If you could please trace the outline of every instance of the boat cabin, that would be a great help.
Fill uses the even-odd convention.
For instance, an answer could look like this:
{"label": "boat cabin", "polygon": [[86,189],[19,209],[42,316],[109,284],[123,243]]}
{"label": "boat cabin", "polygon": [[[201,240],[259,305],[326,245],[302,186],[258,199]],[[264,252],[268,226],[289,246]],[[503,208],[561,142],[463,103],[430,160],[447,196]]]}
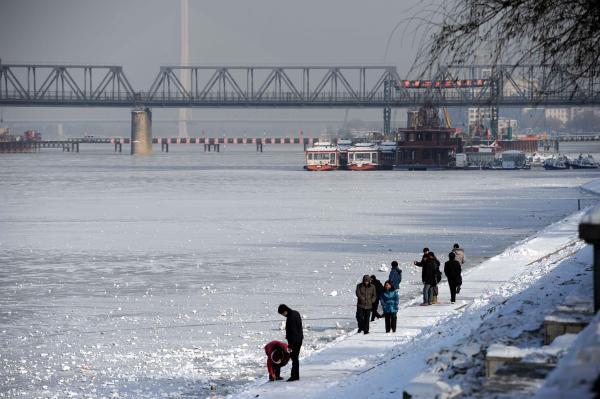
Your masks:
{"label": "boat cabin", "polygon": [[380,162],[382,154],[380,147],[378,145],[371,143],[358,143],[348,149],[348,169],[353,170],[375,170],[380,168]]}
{"label": "boat cabin", "polygon": [[306,158],[306,169],[313,171],[326,171],[339,169],[340,165],[340,153],[338,148],[328,143],[320,143],[316,146],[307,148],[305,152]]}

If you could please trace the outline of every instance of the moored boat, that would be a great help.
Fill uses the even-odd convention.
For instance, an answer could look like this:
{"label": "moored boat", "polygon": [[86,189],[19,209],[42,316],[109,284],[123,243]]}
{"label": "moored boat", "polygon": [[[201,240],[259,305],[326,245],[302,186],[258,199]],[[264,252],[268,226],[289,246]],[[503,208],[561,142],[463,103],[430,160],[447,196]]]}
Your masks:
{"label": "moored boat", "polygon": [[564,156],[559,156],[559,157],[547,159],[544,161],[544,165],[543,165],[546,170],[562,170],[569,169],[570,162],[568,158]]}
{"label": "moored boat", "polygon": [[588,157],[582,157],[584,156],[580,154],[578,158],[569,162],[569,165],[574,169],[597,169],[598,165],[595,161],[593,157],[590,155],[586,156]]}
{"label": "moored boat", "polygon": [[374,170],[380,169],[380,159],[382,154],[379,146],[373,143],[358,143],[348,149],[348,169],[357,171]]}
{"label": "moored boat", "polygon": [[340,156],[339,149],[329,143],[319,143],[318,145],[307,148],[305,152],[306,158],[306,169],[312,171],[325,171],[336,170],[340,168]]}

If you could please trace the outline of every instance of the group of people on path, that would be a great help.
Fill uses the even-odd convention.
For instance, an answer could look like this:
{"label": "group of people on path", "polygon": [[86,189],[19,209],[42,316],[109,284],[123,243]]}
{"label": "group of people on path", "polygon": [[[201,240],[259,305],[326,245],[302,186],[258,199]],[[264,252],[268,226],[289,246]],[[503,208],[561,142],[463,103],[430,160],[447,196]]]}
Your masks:
{"label": "group of people on path", "polygon": [[[358,327],[358,333],[368,334],[370,321],[383,317],[385,318],[385,333],[396,332],[397,316],[399,301],[399,286],[402,280],[402,271],[398,266],[398,262],[392,261],[388,280],[383,284],[373,275],[364,275],[361,283],[356,286],[357,307],[356,316]],[[424,248],[421,261],[415,261],[414,265],[422,268],[423,296],[422,307],[438,303],[438,285],[442,278],[442,274],[440,270],[440,262],[429,248]],[[452,251],[448,256],[449,260],[444,265],[444,271],[449,285],[451,297],[451,304],[456,302],[456,294],[460,292],[460,288],[462,284],[462,265],[465,261],[464,251],[458,244],[454,244]],[[381,304],[383,311],[383,316],[378,312],[379,304]]]}
{"label": "group of people on path", "polygon": [[[439,282],[442,281],[442,273],[440,270],[440,261],[436,258],[434,253],[427,248],[423,248],[423,256],[420,261],[415,261],[414,264],[421,268],[421,280],[423,283],[423,302],[421,306],[433,305],[438,303],[437,297],[439,292],[438,287]],[[456,296],[460,291],[460,287],[462,284],[462,266],[465,262],[465,252],[458,244],[454,244],[452,251],[448,255],[448,260],[444,265],[444,273],[448,281],[448,285],[450,288],[450,303],[456,303]]]}
{"label": "group of people on path", "polygon": [[[397,315],[399,304],[399,287],[402,280],[402,271],[399,267],[397,261],[392,261],[388,279],[382,284],[375,275],[364,275],[361,283],[356,286],[357,307],[356,316],[358,327],[358,333],[369,334],[370,321],[383,317],[385,321],[385,333],[396,333]],[[279,374],[282,367],[292,360],[291,376],[287,381],[299,381],[299,355],[303,340],[303,331],[301,314],[282,303],[278,308],[278,313],[286,318],[285,330],[287,343],[275,340],[270,342],[264,347],[267,358],[267,367],[270,381],[284,380]],[[421,261],[415,261],[414,265],[422,268],[423,296],[423,306],[437,303],[438,289],[437,285],[441,280],[440,262],[428,248],[424,248]],[[454,243],[453,251],[448,254],[449,259],[444,265],[444,273],[447,278],[450,289],[452,303],[454,303],[462,285],[461,266],[465,260],[464,250]],[[380,303],[382,307],[383,315],[378,312]]]}
{"label": "group of people on path", "polygon": [[[421,261],[415,261],[414,264],[422,269],[423,295],[423,301],[420,306],[426,306],[438,303],[437,297],[439,292],[438,285],[442,278],[442,274],[440,270],[440,261],[436,258],[435,254],[426,247],[423,249],[423,253]],[[446,275],[450,289],[451,297],[451,303],[455,303],[456,299],[456,294],[460,292],[460,287],[462,284],[462,266],[465,261],[464,250],[458,244],[454,244],[452,251],[448,255],[449,260],[444,265],[444,274]]]}

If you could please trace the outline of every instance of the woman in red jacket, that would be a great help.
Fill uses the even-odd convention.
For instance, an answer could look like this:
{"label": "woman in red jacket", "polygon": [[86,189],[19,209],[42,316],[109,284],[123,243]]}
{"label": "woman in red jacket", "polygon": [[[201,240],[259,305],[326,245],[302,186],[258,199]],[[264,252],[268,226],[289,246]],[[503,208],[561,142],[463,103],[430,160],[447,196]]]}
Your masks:
{"label": "woman in red jacket", "polygon": [[279,341],[272,341],[265,346],[265,352],[267,356],[267,366],[269,374],[269,381],[281,380],[283,379],[280,375],[280,369],[288,363],[290,356],[287,344],[283,342]]}

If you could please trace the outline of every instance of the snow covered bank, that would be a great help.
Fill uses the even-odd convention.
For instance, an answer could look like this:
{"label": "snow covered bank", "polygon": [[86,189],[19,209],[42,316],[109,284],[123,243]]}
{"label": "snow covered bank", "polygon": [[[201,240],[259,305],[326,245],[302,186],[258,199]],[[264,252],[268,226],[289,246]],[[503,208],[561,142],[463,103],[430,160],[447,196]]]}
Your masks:
{"label": "snow covered bank", "polygon": [[[540,399],[581,398],[589,398],[598,397],[598,385],[597,380],[600,373],[600,313],[595,316],[593,321],[577,336],[573,345],[569,350],[568,354],[560,361],[557,367],[549,376],[542,387],[537,393],[535,397]],[[593,386],[596,392],[591,391]]]}
{"label": "snow covered bank", "polygon": [[[449,294],[445,284],[440,286],[440,305],[425,307],[416,306],[417,299],[398,312],[398,329],[396,334],[385,334],[382,321],[374,323],[368,336],[356,334],[343,338],[301,361],[301,381],[294,383],[268,383],[256,386],[235,396],[243,398],[291,398],[304,397],[355,398],[373,396],[380,398],[392,397],[397,398],[410,380],[427,367],[426,359],[432,354],[470,336],[486,319],[507,303],[510,298],[528,289],[537,281],[585,246],[577,237],[577,225],[582,214],[578,213],[554,224],[472,269],[463,276],[463,288],[456,304],[449,304]],[[477,353],[482,348],[472,347],[463,350]],[[589,252],[583,251],[580,259],[592,257]]]}

